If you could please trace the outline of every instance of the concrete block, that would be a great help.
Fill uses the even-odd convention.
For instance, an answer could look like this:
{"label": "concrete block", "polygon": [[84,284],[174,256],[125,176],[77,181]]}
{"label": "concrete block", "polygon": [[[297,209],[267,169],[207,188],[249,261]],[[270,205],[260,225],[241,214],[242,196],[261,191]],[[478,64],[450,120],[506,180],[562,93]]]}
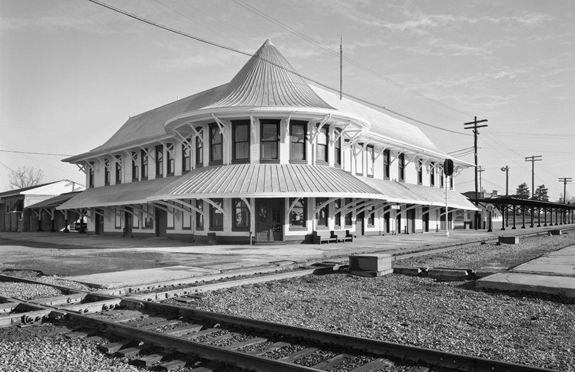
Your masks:
{"label": "concrete block", "polygon": [[439,268],[433,268],[428,270],[427,275],[428,277],[440,279],[463,280],[465,280],[471,277],[469,274],[473,270],[463,269]]}
{"label": "concrete block", "polygon": [[549,230],[549,235],[562,235],[562,231],[561,229],[558,229],[554,230]]}
{"label": "concrete block", "polygon": [[571,298],[575,298],[575,277],[538,275],[518,273],[499,273],[480,279],[476,281],[476,288],[480,289],[484,288],[491,289],[496,289],[506,291],[524,291],[551,294]]}
{"label": "concrete block", "polygon": [[419,276],[427,272],[427,268],[421,269],[423,268],[405,267],[393,267],[394,273],[412,276]]}
{"label": "concrete block", "polygon": [[387,254],[369,254],[365,255],[357,255],[349,256],[349,265],[350,273],[355,275],[372,277],[386,275],[393,272],[391,265],[392,259],[391,255]]}
{"label": "concrete block", "polygon": [[500,243],[507,244],[519,244],[519,237],[513,236],[499,236],[498,238],[498,242]]}

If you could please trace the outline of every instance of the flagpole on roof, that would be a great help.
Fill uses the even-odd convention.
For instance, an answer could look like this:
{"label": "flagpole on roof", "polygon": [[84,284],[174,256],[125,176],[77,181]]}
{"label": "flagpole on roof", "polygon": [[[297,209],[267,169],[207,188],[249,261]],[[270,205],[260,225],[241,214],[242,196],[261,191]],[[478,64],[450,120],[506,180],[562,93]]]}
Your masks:
{"label": "flagpole on roof", "polygon": [[340,39],[340,100],[342,100],[342,36]]}

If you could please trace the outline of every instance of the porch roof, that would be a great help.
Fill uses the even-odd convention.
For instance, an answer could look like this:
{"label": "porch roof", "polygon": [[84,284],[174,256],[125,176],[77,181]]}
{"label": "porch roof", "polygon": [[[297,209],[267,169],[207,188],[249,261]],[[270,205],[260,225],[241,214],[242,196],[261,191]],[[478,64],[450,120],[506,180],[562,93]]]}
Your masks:
{"label": "porch roof", "polygon": [[103,187],[90,188],[78,194],[58,207],[59,210],[85,208],[101,207],[147,203],[147,198],[167,185],[181,178],[179,177],[169,177],[146,181],[141,181]]}
{"label": "porch roof", "polygon": [[236,165],[216,166],[196,169],[185,175],[180,179],[163,188],[148,199],[149,201],[160,200],[190,198],[216,198],[247,197],[269,198],[276,197],[341,197],[387,199],[385,195],[348,173],[338,168],[300,164],[234,164]]}
{"label": "porch roof", "polygon": [[73,192],[61,194],[51,198],[42,201],[25,207],[29,209],[48,208],[54,208],[58,207],[82,192],[84,191],[79,191],[77,192]]}
{"label": "porch roof", "polygon": [[[386,195],[389,202],[398,203],[426,205],[429,206],[445,206],[445,190],[441,188],[410,184],[395,181],[385,180],[363,177],[359,177],[362,181],[376,189],[381,193]],[[467,210],[476,210],[476,208],[465,196],[454,190],[448,190],[448,207]]]}

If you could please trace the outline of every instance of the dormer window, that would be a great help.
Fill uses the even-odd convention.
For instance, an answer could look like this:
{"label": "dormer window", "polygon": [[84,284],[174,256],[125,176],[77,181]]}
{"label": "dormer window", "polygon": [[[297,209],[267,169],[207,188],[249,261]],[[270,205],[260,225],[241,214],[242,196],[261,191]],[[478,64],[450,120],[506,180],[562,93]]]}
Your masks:
{"label": "dormer window", "polygon": [[435,186],[435,163],[431,162],[433,163],[430,163],[430,186],[433,187]]}
{"label": "dormer window", "polygon": [[110,161],[109,159],[105,159],[104,162],[104,182],[107,187],[110,183]]}
{"label": "dormer window", "polygon": [[290,121],[290,162],[297,163],[305,163],[307,160],[306,142],[307,136],[306,134],[307,122],[301,121]]}
{"label": "dormer window", "polygon": [[146,151],[142,150],[141,151],[141,180],[147,180],[148,178],[148,157]]}
{"label": "dormer window", "polygon": [[329,139],[328,132],[329,128],[325,126],[318,130],[316,147],[317,151],[317,164],[327,164],[329,160],[328,155],[328,144]]}
{"label": "dormer window", "polygon": [[122,182],[122,157],[121,155],[117,155],[115,160],[115,180],[116,184],[121,184]]}
{"label": "dormer window", "polygon": [[233,143],[232,153],[233,155],[232,162],[236,164],[239,163],[249,163],[250,159],[250,120],[239,120],[237,121],[232,121],[233,135],[232,139]]}
{"label": "dormer window", "polygon": [[400,154],[398,157],[398,177],[401,182],[405,181],[405,158],[404,154]]}
{"label": "dormer window", "polygon": [[138,152],[133,152],[131,153],[132,161],[132,181],[138,181],[139,173],[139,169]]}
{"label": "dormer window", "polygon": [[[334,147],[334,165],[340,167],[342,163],[341,139],[341,136],[340,135],[336,141],[335,140]],[[337,131],[334,131],[334,135],[338,136],[339,135],[339,131],[335,130]]]}
{"label": "dormer window", "polygon": [[171,143],[166,145],[166,160],[167,170],[166,172],[168,176],[173,175],[175,171],[175,160],[173,156],[172,155],[174,148],[174,144]]}
{"label": "dormer window", "polygon": [[155,149],[156,170],[156,178],[162,178],[163,176],[163,166],[164,162],[163,151],[163,145],[157,145]]}
{"label": "dormer window", "polygon": [[391,158],[390,154],[390,150],[384,150],[383,155],[383,159],[384,167],[383,172],[384,170],[384,179],[389,180],[390,178],[390,166],[391,162],[390,158]]}

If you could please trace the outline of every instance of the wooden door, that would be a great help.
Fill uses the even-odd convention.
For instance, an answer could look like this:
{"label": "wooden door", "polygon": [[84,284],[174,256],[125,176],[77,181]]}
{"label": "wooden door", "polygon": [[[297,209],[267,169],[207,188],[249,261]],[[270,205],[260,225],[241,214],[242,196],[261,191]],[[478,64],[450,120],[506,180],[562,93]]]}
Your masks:
{"label": "wooden door", "polygon": [[167,233],[167,212],[164,211],[159,209],[160,208],[155,208],[155,223],[156,237],[166,237]]}
{"label": "wooden door", "polygon": [[356,234],[359,235],[364,235],[365,233],[365,214],[366,213],[362,212],[356,215]]}
{"label": "wooden door", "polygon": [[132,207],[126,207],[126,211],[124,213],[125,219],[124,217],[125,233],[124,235],[127,237],[131,237],[132,235],[132,221],[133,215],[127,211],[132,211]]}
{"label": "wooden door", "polygon": [[[103,216],[97,213],[94,213],[95,217],[95,234],[99,235],[104,233],[104,220]],[[101,213],[103,213],[103,211],[101,210],[95,210]]]}
{"label": "wooden door", "polygon": [[429,232],[429,207],[425,206],[423,207],[422,208],[422,212],[423,230],[425,232]]}
{"label": "wooden door", "polygon": [[266,242],[283,241],[283,199],[257,199],[257,219],[256,238],[258,242]]}

